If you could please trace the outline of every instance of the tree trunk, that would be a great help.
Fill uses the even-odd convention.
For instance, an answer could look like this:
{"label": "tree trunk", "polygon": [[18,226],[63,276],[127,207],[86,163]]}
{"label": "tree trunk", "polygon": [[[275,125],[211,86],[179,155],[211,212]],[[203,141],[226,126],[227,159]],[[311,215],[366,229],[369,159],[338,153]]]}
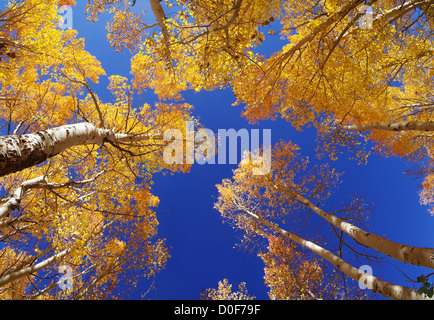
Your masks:
{"label": "tree trunk", "polygon": [[47,159],[52,157],[73,146],[88,144],[100,144],[107,140],[113,143],[123,142],[126,143],[136,141],[146,140],[152,138],[158,138],[161,136],[153,136],[145,134],[115,134],[111,130],[98,128],[89,123],[76,123],[78,124],[66,125],[30,134],[0,136],[0,177],[12,173],[34,166],[41,163]]}
{"label": "tree trunk", "polygon": [[346,262],[342,259],[331,252],[312,242],[304,239],[281,228],[276,225],[271,223],[252,212],[244,209],[243,211],[256,221],[260,222],[285,237],[308,249],[317,254],[331,263],[338,269],[351,278],[358,282],[366,280],[362,282],[369,289],[386,297],[396,300],[420,300],[429,299],[426,295],[418,293],[418,290],[405,287],[382,280],[372,275],[365,273]]}
{"label": "tree trunk", "polygon": [[434,269],[434,248],[427,248],[408,246],[391,241],[386,238],[365,231],[333,215],[326,213],[308,200],[300,195],[295,193],[291,193],[295,199],[304,204],[320,216],[336,227],[350,236],[355,240],[363,245],[372,248],[397,260],[415,265],[422,266]]}
{"label": "tree trunk", "polygon": [[423,122],[407,121],[409,122],[387,123],[373,123],[361,125],[342,126],[343,129],[350,130],[361,131],[376,130],[399,131],[434,131],[434,122]]}
{"label": "tree trunk", "polygon": [[1,136],[0,139],[0,176],[2,176],[28,168],[39,164],[48,159],[73,146],[94,143],[102,143],[104,138],[109,134],[109,130],[99,129],[88,123],[78,123],[80,124],[67,125],[46,130],[30,134]]}
{"label": "tree trunk", "polygon": [[64,250],[53,256],[44,260],[39,263],[22,269],[14,272],[9,273],[5,275],[0,278],[0,287],[1,287],[11,282],[39,271],[57,261],[67,255],[71,248],[67,248],[69,249]]}
{"label": "tree trunk", "polygon": [[[0,206],[0,218],[2,218],[8,215],[17,208],[19,207],[21,201],[23,196],[26,192],[28,188],[43,181],[44,177],[45,176],[42,176],[29,180],[23,182],[6,202],[1,205]],[[0,224],[0,228],[1,230],[1,226]]]}
{"label": "tree trunk", "polygon": [[167,59],[170,59],[170,35],[169,35],[167,27],[165,23],[166,17],[165,13],[160,3],[160,0],[150,0],[150,2],[151,8],[157,20],[157,22],[160,27],[162,31],[163,39],[166,50],[165,54]]}

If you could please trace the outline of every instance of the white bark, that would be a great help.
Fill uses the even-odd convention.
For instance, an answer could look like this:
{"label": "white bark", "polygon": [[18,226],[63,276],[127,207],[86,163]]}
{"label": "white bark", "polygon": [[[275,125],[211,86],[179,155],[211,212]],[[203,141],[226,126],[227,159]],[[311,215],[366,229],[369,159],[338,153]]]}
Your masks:
{"label": "white bark", "polygon": [[421,7],[429,5],[434,3],[434,1],[432,0],[409,0],[402,4],[398,5],[395,7],[381,14],[378,14],[374,20],[375,24],[375,20],[386,19],[399,15],[399,16],[419,7]]}
{"label": "white bark", "polygon": [[347,130],[362,131],[375,130],[398,131],[434,131],[434,122],[425,122],[407,121],[409,122],[385,123],[372,123],[361,125],[356,125],[342,126],[342,128]]}
{"label": "white bark", "polygon": [[[396,17],[399,17],[410,11],[422,6],[426,6],[434,3],[434,0],[410,0],[398,5],[393,8],[382,13],[376,14],[372,22],[374,26],[380,22],[386,20],[390,18],[396,19]],[[355,29],[350,32],[344,35],[345,36],[353,33],[358,31]]]}
{"label": "white bark", "polygon": [[[16,225],[16,224],[24,221],[28,218],[28,214],[23,214],[16,218],[8,219],[9,220],[4,219],[3,221],[0,221],[0,229]],[[16,232],[9,232],[8,231],[7,236],[14,234]],[[20,232],[21,230],[22,226],[21,228],[20,226]],[[7,235],[3,236],[6,237],[6,236]]]}
{"label": "white bark", "polygon": [[[62,284],[63,280],[62,279],[50,285],[41,290],[38,290],[36,293],[23,297],[27,300],[32,300],[36,299],[40,296],[43,295],[51,290],[56,287],[58,287]],[[70,278],[72,279],[78,278],[89,272],[89,270],[93,268],[94,266],[95,265],[91,265],[91,266],[87,268],[83,271],[77,274],[74,274],[74,276]]]}
{"label": "white bark", "polygon": [[[45,176],[41,176],[30,180],[25,181],[17,188],[13,194],[4,204],[0,205],[0,219],[3,218],[9,214],[14,210],[19,207],[22,198],[27,192],[30,189],[40,188],[41,189],[49,189],[49,190],[65,188],[80,186],[90,183],[96,180],[104,171],[101,171],[92,178],[81,181],[70,181],[63,183],[50,183],[46,181]],[[0,229],[4,228],[24,220],[28,217],[25,215],[20,217],[6,221],[0,221]]]}
{"label": "white bark", "polygon": [[38,183],[44,180],[44,176],[41,176],[36,178],[23,182],[20,187],[17,188],[13,194],[6,202],[1,205],[0,206],[0,219],[6,216],[12,212],[14,210],[19,207],[21,200],[23,196],[29,188]]}
{"label": "white bark", "polygon": [[62,126],[30,134],[2,136],[0,138],[0,177],[38,164],[52,157],[73,146],[89,144],[100,144],[106,141],[116,144],[121,142],[126,143],[134,141],[146,140],[152,138],[152,135],[143,134],[139,135],[133,134],[115,134],[112,130],[98,128],[89,123],[79,123],[75,124]]}
{"label": "white bark", "polygon": [[104,138],[109,133],[108,130],[98,129],[94,126],[88,123],[78,123],[80,124],[69,125],[58,127],[51,129],[30,134],[4,136],[0,137],[0,176],[21,170],[38,164],[58,154],[66,149],[76,145],[91,143],[102,143]]}
{"label": "white bark", "polygon": [[310,201],[296,193],[291,193],[292,196],[300,202],[306,205],[317,214],[329,222],[361,244],[374,249],[379,252],[387,255],[395,259],[403,262],[434,269],[434,249],[430,248],[416,247],[403,245],[399,243],[391,241],[386,238],[365,231],[333,215],[327,213],[310,202]]}
{"label": "white bark", "polygon": [[51,257],[44,260],[36,264],[19,270],[14,272],[8,273],[0,278],[0,287],[1,287],[13,281],[17,280],[21,278],[37,272],[50,265],[67,255],[71,248],[68,248]]}
{"label": "white bark", "polygon": [[250,217],[277,232],[292,241],[293,241],[317,254],[331,263],[338,269],[351,278],[358,282],[364,279],[367,281],[362,283],[373,291],[391,299],[398,300],[420,300],[429,299],[426,295],[418,293],[418,290],[405,287],[382,280],[372,275],[365,273],[349,264],[339,257],[322,247],[310,241],[306,240],[275,225],[262,218],[249,210],[243,209]]}

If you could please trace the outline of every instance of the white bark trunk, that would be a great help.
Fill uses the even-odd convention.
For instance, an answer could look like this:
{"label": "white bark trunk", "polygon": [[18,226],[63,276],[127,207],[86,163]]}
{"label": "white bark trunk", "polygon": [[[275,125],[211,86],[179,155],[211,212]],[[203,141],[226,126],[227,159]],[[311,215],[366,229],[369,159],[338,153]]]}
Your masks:
{"label": "white bark trunk", "polygon": [[[391,18],[396,19],[397,16],[401,16],[410,11],[422,6],[426,6],[434,3],[434,0],[410,0],[398,5],[393,8],[386,11],[382,13],[374,14],[374,18],[372,22],[373,26],[374,26],[380,22],[384,21]],[[354,33],[358,31],[357,27],[350,32],[349,32],[344,35],[344,37]]]}
{"label": "white bark trunk", "polygon": [[421,122],[407,121],[409,122],[387,123],[373,123],[361,125],[342,126],[342,128],[348,130],[361,131],[376,130],[399,131],[412,131],[410,130],[419,131],[434,131],[434,122]]}
{"label": "white bark trunk", "polygon": [[416,247],[403,245],[389,240],[385,238],[372,233],[367,232],[335,216],[325,212],[303,197],[298,194],[293,193],[293,197],[303,204],[307,205],[310,209],[336,227],[350,236],[358,242],[368,247],[372,248],[397,260],[415,265],[422,266],[434,269],[434,249],[430,248]]}
{"label": "white bark trunk", "polygon": [[67,255],[70,250],[71,249],[66,249],[53,256],[42,261],[41,262],[14,272],[9,273],[5,275],[0,278],[0,287],[1,287],[11,282],[39,271],[43,269],[57,261]]}
{"label": "white bark trunk", "polygon": [[[40,296],[43,295],[56,287],[60,287],[60,285],[65,281],[61,279],[61,280],[48,286],[41,290],[39,290],[34,294],[26,296],[23,297],[27,300],[32,300],[36,299]],[[74,276],[70,278],[72,279],[77,278],[82,276],[89,272],[89,269],[93,268],[93,264],[91,267],[89,267],[83,271],[78,274],[74,274]]]}
{"label": "white bark trunk", "polygon": [[4,136],[0,137],[0,177],[38,164],[48,159],[73,146],[91,143],[102,143],[104,138],[109,134],[109,130],[99,129],[88,123],[78,123],[80,124],[67,125],[46,130],[30,134]]}
{"label": "white bark trunk", "polygon": [[55,183],[50,183],[45,180],[45,176],[41,176],[30,180],[24,181],[15,191],[11,197],[4,204],[0,205],[0,225],[0,229],[10,226],[25,219],[27,215],[23,216],[7,221],[1,221],[1,219],[5,217],[17,208],[18,208],[23,197],[27,192],[30,189],[38,188],[51,190],[79,186],[90,183],[96,180],[105,171],[101,171],[92,178],[81,181],[69,181],[61,184]]}
{"label": "white bark trunk", "polygon": [[101,144],[106,140],[115,143],[123,142],[126,143],[134,141],[146,140],[154,137],[146,134],[137,135],[131,134],[115,134],[111,130],[98,128],[89,123],[79,123],[77,124],[67,125],[54,128],[30,134],[18,135],[0,136],[0,177],[38,164],[52,157],[73,146],[88,144]]}
{"label": "white bark trunk", "polygon": [[252,212],[246,209],[242,210],[255,220],[265,225],[290,240],[295,242],[317,254],[331,263],[338,269],[351,278],[358,282],[364,279],[366,280],[363,284],[373,291],[391,299],[398,300],[420,300],[429,299],[426,295],[418,293],[418,290],[405,287],[382,280],[372,275],[365,273],[346,262],[342,259],[331,252],[312,242],[304,239],[281,228],[276,225],[271,223]]}
{"label": "white bark trunk", "polygon": [[23,182],[20,187],[17,188],[11,197],[6,202],[1,205],[0,206],[0,219],[6,216],[12,212],[14,210],[19,207],[22,198],[28,189],[30,187],[35,184],[39,183],[44,180],[44,176],[42,176]]}
{"label": "white bark trunk", "polygon": [[388,19],[397,15],[401,15],[417,8],[418,8],[432,4],[434,1],[432,0],[409,0],[402,4],[400,4],[393,8],[383,13],[378,14],[375,18],[374,21],[384,19]]}

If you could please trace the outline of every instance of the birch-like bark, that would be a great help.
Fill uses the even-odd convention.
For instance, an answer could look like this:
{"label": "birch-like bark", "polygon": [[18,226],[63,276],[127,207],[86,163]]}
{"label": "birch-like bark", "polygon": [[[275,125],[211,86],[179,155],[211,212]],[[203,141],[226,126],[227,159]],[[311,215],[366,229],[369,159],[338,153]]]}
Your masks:
{"label": "birch-like bark", "polygon": [[[352,10],[363,3],[363,1],[355,1],[348,3],[342,7],[340,11],[332,14],[329,18],[312,30],[312,32],[291,47],[288,51],[283,54],[282,58],[285,59],[291,56],[297,51],[301,49],[305,44],[313,40],[316,36],[316,35],[325,30],[348,14]],[[373,21],[374,25],[381,21],[386,20],[390,18],[395,18],[408,12],[419,7],[432,4],[434,1],[432,0],[409,0],[383,13],[378,14]],[[354,29],[354,30],[343,35],[343,37],[347,36],[347,35],[355,32],[359,29]],[[372,6],[378,0],[371,0],[368,4]]]}
{"label": "birch-like bark", "polygon": [[348,130],[361,131],[375,130],[398,131],[434,131],[434,122],[428,122],[406,121],[408,122],[386,123],[372,123],[361,125],[357,125],[341,126],[343,129]]}
{"label": "birch-like bark", "polygon": [[[18,187],[10,198],[4,203],[0,207],[0,219],[4,218],[13,211],[18,208],[24,195],[26,194],[29,189],[34,189],[36,188],[52,190],[57,189],[72,187],[84,185],[93,182],[105,171],[101,171],[92,178],[80,181],[70,181],[63,183],[51,183],[47,182],[44,175],[30,180],[25,181]],[[0,221],[0,229],[7,227],[22,221],[26,219],[28,215],[24,215],[17,218],[6,221]]]}
{"label": "birch-like bark", "polygon": [[[38,290],[36,293],[23,297],[27,300],[32,300],[36,299],[40,296],[45,294],[56,287],[58,287],[62,284],[63,280],[62,279],[50,285],[41,290]],[[74,275],[71,279],[77,278],[82,276],[88,272],[89,272],[89,269],[93,268],[93,264],[92,266],[83,271],[78,274]]]}
{"label": "birch-like bark", "polygon": [[39,271],[54,263],[68,254],[71,248],[68,248],[51,257],[44,260],[36,264],[19,270],[14,272],[9,273],[1,277],[0,278],[0,287],[1,287],[11,282]]}
{"label": "birch-like bark", "polygon": [[[105,277],[111,273],[110,267],[102,272],[96,277],[91,281],[87,287],[82,289],[74,298],[74,300],[78,300],[81,299],[87,295],[97,284],[100,281]],[[116,258],[114,262],[111,264],[113,265],[117,262],[119,258]]]}
{"label": "birch-like bark", "polygon": [[44,176],[40,176],[40,177],[35,178],[24,182],[18,187],[12,195],[6,202],[1,205],[0,206],[0,219],[3,218],[9,214],[14,210],[19,207],[22,198],[28,189],[32,187],[35,184],[39,183],[44,180]]}
{"label": "birch-like bark", "polygon": [[[0,221],[0,229],[2,229],[16,225],[18,223],[25,221],[30,216],[27,214],[23,214],[16,218],[10,219],[5,219],[2,221]],[[12,235],[16,233],[14,232],[9,232],[3,236],[0,240]],[[21,228],[20,226],[20,231],[22,231]]]}
{"label": "birch-like bark", "polygon": [[316,206],[307,199],[298,194],[291,192],[291,194],[295,199],[304,204],[321,217],[336,227],[350,236],[358,242],[379,252],[387,255],[397,260],[414,265],[422,266],[434,269],[434,248],[429,248],[409,246],[388,240],[389,239],[365,231],[331,214],[329,214]]}
{"label": "birch-like bark", "polygon": [[115,134],[111,130],[99,128],[89,123],[78,123],[76,124],[62,126],[30,134],[16,135],[0,136],[0,177],[12,173],[37,165],[50,158],[73,146],[89,144],[99,144],[108,141],[116,144],[120,142],[126,143],[134,141],[148,140],[155,137],[151,135],[143,134],[139,135],[119,134]]}
{"label": "birch-like bark", "polygon": [[292,241],[310,250],[330,262],[338,269],[351,278],[358,282],[362,282],[369,289],[386,297],[396,300],[422,300],[429,299],[426,295],[418,293],[418,290],[391,283],[380,279],[374,276],[361,271],[326,249],[310,241],[304,239],[295,234],[291,233],[264,219],[258,215],[246,209],[241,209],[247,214],[256,221],[259,222]]}
{"label": "birch-like bark", "polygon": [[[427,6],[434,3],[434,0],[409,0],[392,8],[382,13],[376,14],[372,22],[373,26],[383,21],[393,18],[393,20],[407,13],[412,10],[414,10],[423,6]],[[344,37],[350,34],[357,32],[357,29],[353,29],[352,31],[345,34]]]}
{"label": "birch-like bark", "polygon": [[56,155],[72,146],[90,143],[102,143],[104,138],[108,134],[107,130],[98,129],[94,126],[88,123],[79,123],[81,124],[68,125],[54,128],[30,134],[4,136],[0,137],[0,177],[41,163],[47,159]]}

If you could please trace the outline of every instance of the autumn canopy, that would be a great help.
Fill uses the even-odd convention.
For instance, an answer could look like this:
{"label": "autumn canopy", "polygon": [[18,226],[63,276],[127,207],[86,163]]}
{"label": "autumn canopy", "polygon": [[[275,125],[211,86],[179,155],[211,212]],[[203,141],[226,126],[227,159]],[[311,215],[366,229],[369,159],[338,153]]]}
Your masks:
{"label": "autumn canopy", "polygon": [[[434,1],[422,0],[345,1],[235,0],[87,0],[85,17],[97,25],[102,16],[109,17],[103,41],[108,41],[113,51],[131,55],[130,74],[118,75],[104,69],[97,57],[86,50],[86,41],[75,29],[62,27],[62,11],[74,9],[74,0],[11,0],[0,9],[0,162],[1,191],[0,212],[0,299],[124,299],[140,278],[157,277],[170,258],[167,242],[159,236],[157,215],[159,199],[152,191],[153,175],[161,173],[188,174],[192,163],[168,163],[163,155],[170,142],[163,134],[174,129],[186,135],[186,123],[190,121],[200,128],[207,125],[196,117],[192,106],[184,101],[183,92],[229,91],[235,98],[234,108],[242,108],[242,116],[254,125],[267,120],[283,119],[289,127],[299,130],[314,129],[316,160],[311,162],[296,143],[281,140],[271,146],[271,170],[265,174],[255,174],[255,162],[241,162],[231,177],[220,182],[215,207],[223,220],[241,232],[245,247],[259,247],[256,253],[265,265],[263,278],[271,299],[367,299],[370,295],[359,289],[359,281],[381,297],[395,299],[431,299],[434,294],[429,271],[416,287],[399,286],[380,277],[365,274],[342,254],[342,245],[355,257],[383,255],[404,263],[434,270],[434,249],[396,242],[380,234],[371,233],[361,220],[369,212],[363,200],[358,198],[335,212],[329,212],[323,203],[331,199],[341,175],[329,163],[350,153],[355,166],[365,164],[373,152],[385,157],[397,157],[412,163],[420,183],[420,202],[434,215],[434,116],[434,39]],[[217,289],[204,289],[199,296],[204,299],[252,299],[244,282],[235,293],[226,279],[222,279]],[[109,81],[110,99],[103,99],[94,89],[102,78]],[[359,23],[367,14],[359,9],[364,5],[375,9],[369,25]],[[150,104],[140,98],[152,91],[159,101]],[[266,45],[277,38],[281,46],[270,53]],[[312,226],[319,221],[328,227],[326,234]],[[340,246],[340,250],[329,249],[329,237]],[[138,10],[139,2],[146,2],[149,10]],[[260,156],[252,150],[250,159]],[[356,280],[348,284],[344,278]]]}

